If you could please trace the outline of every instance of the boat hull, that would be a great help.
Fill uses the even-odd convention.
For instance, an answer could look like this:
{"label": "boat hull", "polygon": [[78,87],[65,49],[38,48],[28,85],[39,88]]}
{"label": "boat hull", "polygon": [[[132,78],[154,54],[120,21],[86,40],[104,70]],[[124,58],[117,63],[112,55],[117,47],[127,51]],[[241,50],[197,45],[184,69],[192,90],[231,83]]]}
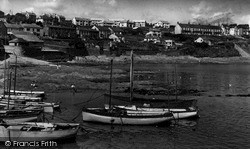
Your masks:
{"label": "boat hull", "polygon": [[[42,131],[25,130],[21,130],[22,126],[24,124],[29,124],[28,123],[24,123],[19,125],[10,125],[10,126],[6,128],[6,126],[0,126],[0,135],[0,140],[1,142],[8,141],[47,141],[58,140],[74,138],[76,137],[78,129],[79,129],[79,124],[68,124],[68,126],[72,126],[73,127],[72,129],[60,130],[53,130],[53,126],[51,127],[49,127]],[[38,126],[43,123],[30,123],[30,124],[34,124]]]}
{"label": "boat hull", "polygon": [[165,123],[173,119],[173,115],[166,115],[162,114],[154,115],[146,115],[148,116],[142,115],[138,115],[140,114],[134,115],[129,115],[129,114],[126,116],[120,115],[116,116],[112,115],[107,115],[103,114],[106,112],[100,113],[102,112],[98,113],[92,112],[91,110],[85,111],[83,109],[82,113],[83,121],[88,122],[95,122],[108,124],[112,124],[129,125],[151,125]]}
{"label": "boat hull", "polygon": [[[174,119],[184,119],[198,116],[198,109],[194,109],[196,108],[189,110],[191,109],[179,109],[157,108],[138,107],[134,106],[114,106],[116,107],[124,109],[129,110],[128,112],[130,112],[132,114],[137,114],[137,113],[146,115],[149,114],[156,114],[154,115],[160,114],[164,114],[166,112],[172,112]],[[107,104],[106,106],[105,104],[106,109],[108,108]]]}

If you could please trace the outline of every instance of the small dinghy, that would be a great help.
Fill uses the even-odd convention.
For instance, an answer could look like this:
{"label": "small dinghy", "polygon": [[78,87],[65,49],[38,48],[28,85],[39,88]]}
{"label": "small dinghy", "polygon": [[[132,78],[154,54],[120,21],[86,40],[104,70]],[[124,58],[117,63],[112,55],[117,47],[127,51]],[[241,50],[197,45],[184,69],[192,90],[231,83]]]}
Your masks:
{"label": "small dinghy", "polygon": [[0,124],[0,140],[1,142],[8,141],[49,141],[56,140],[71,139],[76,137],[78,129],[79,129],[79,124],[75,123],[39,123],[35,122],[17,123],[13,124],[9,123],[4,123],[4,122]]}

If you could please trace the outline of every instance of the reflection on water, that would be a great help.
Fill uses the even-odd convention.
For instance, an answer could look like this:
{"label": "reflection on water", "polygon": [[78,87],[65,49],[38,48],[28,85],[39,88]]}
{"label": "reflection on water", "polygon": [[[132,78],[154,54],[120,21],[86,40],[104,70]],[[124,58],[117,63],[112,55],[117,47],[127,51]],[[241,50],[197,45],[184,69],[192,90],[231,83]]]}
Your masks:
{"label": "reflection on water", "polygon": [[[238,96],[229,97],[225,96],[228,94],[232,95],[243,94],[245,95],[250,94],[250,65],[206,65],[194,64],[176,65],[176,70],[177,74],[174,73],[175,65],[166,64],[154,65],[150,64],[148,65],[136,65],[135,70],[137,71],[136,76],[143,75],[143,77],[136,77],[140,81],[146,81],[150,79],[156,82],[154,85],[165,86],[173,85],[177,77],[178,87],[180,88],[202,90],[206,91],[202,95],[194,98],[198,99],[198,104],[200,111],[200,119],[191,121],[187,120],[183,120],[177,121],[168,127],[143,126],[114,126],[95,124],[83,123],[80,117],[75,121],[82,123],[86,129],[90,131],[86,137],[78,136],[76,142],[77,147],[82,149],[89,148],[174,148],[178,149],[197,148],[240,148],[246,149],[250,148],[250,101],[250,97],[236,97]],[[90,90],[85,93],[77,93],[74,98],[68,95],[62,94],[58,95],[69,109],[64,112],[65,119],[72,119],[73,115],[77,115],[82,106],[94,106],[106,104],[108,100],[102,97],[93,101],[88,103],[83,103],[91,97],[92,93]],[[119,101],[111,101],[115,104],[126,104]],[[130,66],[125,66],[124,69],[128,70]],[[103,93],[98,92],[97,97]],[[72,105],[71,109],[69,105]],[[64,98],[69,97],[69,99]]]}
{"label": "reflection on water", "polygon": [[[98,148],[104,149],[115,148],[158,148],[194,149],[207,148],[231,148],[250,149],[250,97],[236,97],[238,96],[226,97],[227,94],[233,95],[242,94],[246,95],[250,93],[250,65],[234,65],[188,64],[176,65],[177,74],[174,73],[175,65],[165,64],[152,64],[144,65],[140,64],[135,66],[136,76],[143,75],[143,77],[136,77],[140,81],[145,81],[149,79],[155,81],[154,86],[168,86],[178,78],[178,87],[188,89],[204,90],[205,92],[201,96],[195,97],[198,101],[200,119],[196,120],[182,120],[174,122],[171,126],[167,127],[145,126],[122,126],[120,125],[112,127],[108,125],[104,125],[88,123],[83,123],[81,117],[81,110],[83,106],[95,107],[97,106],[101,107],[109,101],[102,96],[103,91],[86,91],[82,93],[76,93],[75,95],[66,92],[60,93],[49,94],[48,101],[61,101],[62,112],[56,112],[53,121],[72,121],[80,123],[88,132],[83,131],[79,131],[77,138],[75,143],[67,143],[63,144],[58,148],[77,148],[75,149]],[[113,100],[112,104],[127,104],[120,101]],[[130,66],[124,66],[123,69],[128,70]]]}

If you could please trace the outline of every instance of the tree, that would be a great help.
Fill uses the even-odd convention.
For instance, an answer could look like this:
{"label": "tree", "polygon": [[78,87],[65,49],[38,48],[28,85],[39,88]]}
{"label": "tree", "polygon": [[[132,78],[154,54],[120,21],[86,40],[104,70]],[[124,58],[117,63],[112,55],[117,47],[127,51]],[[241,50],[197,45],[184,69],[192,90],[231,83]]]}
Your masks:
{"label": "tree", "polygon": [[4,14],[5,15],[3,11],[0,10],[0,18],[4,18]]}
{"label": "tree", "polygon": [[89,55],[89,54],[85,45],[84,41],[83,41],[78,37],[77,36],[74,40],[69,43],[69,46],[73,46],[74,48],[73,54],[76,56],[85,56]]}
{"label": "tree", "polygon": [[26,16],[24,14],[20,13],[16,13],[15,15],[14,22],[17,23],[26,22]]}

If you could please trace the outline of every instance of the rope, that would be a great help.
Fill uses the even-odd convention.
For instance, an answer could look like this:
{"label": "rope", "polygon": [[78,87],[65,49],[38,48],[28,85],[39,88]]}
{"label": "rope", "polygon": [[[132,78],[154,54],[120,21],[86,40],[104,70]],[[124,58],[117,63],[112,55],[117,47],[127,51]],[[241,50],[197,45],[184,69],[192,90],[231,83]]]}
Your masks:
{"label": "rope", "polygon": [[[88,131],[83,127],[87,127],[87,128],[101,131],[106,131],[106,130],[98,128],[96,128],[84,125],[85,124],[80,124],[80,128],[82,128],[85,132],[89,133],[89,131]],[[55,117],[62,120],[66,122],[76,122],[72,120],[70,121],[66,119],[56,116]],[[45,113],[48,115],[52,115],[53,114]],[[79,115],[78,114],[78,116],[79,116]]]}
{"label": "rope", "polygon": [[86,101],[74,104],[74,106],[76,106],[87,103],[91,101],[93,101],[103,96],[103,93],[102,95],[95,97],[97,98],[90,99]]}

